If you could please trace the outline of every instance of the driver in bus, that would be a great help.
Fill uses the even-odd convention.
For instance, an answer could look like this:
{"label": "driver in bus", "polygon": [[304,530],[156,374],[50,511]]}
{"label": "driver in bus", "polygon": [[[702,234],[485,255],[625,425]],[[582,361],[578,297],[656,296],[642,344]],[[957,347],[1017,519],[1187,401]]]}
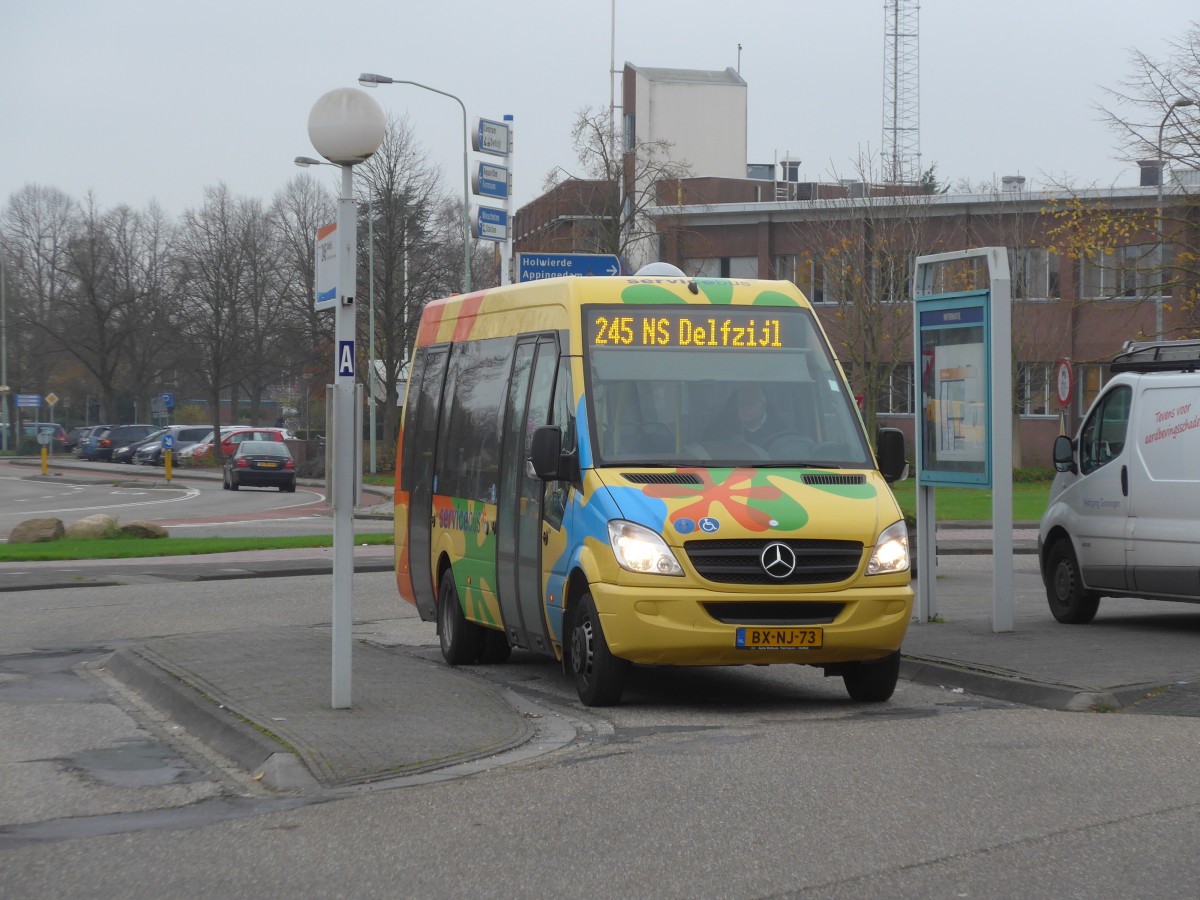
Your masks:
{"label": "driver in bus", "polygon": [[748,442],[762,447],[773,437],[784,430],[776,417],[771,414],[767,404],[765,394],[761,386],[756,383],[738,388],[736,395],[737,412],[741,437]]}

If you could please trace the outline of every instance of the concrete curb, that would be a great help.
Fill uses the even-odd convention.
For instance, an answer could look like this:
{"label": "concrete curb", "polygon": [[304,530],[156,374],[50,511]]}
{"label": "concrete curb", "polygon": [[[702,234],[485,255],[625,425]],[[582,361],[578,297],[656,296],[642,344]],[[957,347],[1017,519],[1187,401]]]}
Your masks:
{"label": "concrete curb", "polygon": [[144,658],[134,648],[114,652],[105,667],[116,678],[135,690],[206,744],[235,762],[241,768],[276,790],[310,792],[319,790],[319,785],[297,756],[282,745],[243,721],[231,711],[221,707],[168,671]]}
{"label": "concrete curb", "polygon": [[1161,685],[1145,684],[1126,686],[1114,691],[1035,681],[971,666],[913,656],[904,656],[901,663],[901,677],[913,683],[935,686],[958,688],[970,693],[1029,706],[1060,711],[1104,711],[1122,709]]}

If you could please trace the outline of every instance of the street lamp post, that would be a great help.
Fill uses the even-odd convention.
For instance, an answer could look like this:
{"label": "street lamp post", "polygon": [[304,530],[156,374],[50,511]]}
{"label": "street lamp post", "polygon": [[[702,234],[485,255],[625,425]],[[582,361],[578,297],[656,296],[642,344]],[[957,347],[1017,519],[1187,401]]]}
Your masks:
{"label": "street lamp post", "polygon": [[396,79],[387,76],[371,73],[364,73],[359,76],[359,82],[362,86],[373,88],[380,84],[405,84],[418,87],[450,98],[456,101],[462,110],[464,143],[463,150],[463,178],[464,182],[463,195],[464,208],[463,212],[464,238],[464,292],[471,293],[471,243],[469,159],[470,137],[466,108],[462,100],[455,95],[415,81]]}
{"label": "street lamp post", "polygon": [[[370,193],[367,195],[369,262],[368,272],[369,282],[369,359],[368,382],[369,406],[369,470],[372,475],[377,474],[376,428],[376,411],[375,386],[376,376],[375,353],[375,302],[374,277],[373,204]],[[327,165],[337,167],[331,163],[304,156],[299,156],[294,159],[295,165],[306,168],[313,165]]]}
{"label": "street lamp post", "polygon": [[326,473],[333,493],[332,685],[332,708],[342,709],[351,707],[352,602],[353,562],[353,509],[355,497],[356,442],[362,437],[355,434],[355,374],[356,216],[353,188],[353,165],[366,161],[382,144],[385,132],[384,114],[378,104],[362,90],[343,88],[328,92],[315,102],[308,120],[309,137],[319,154],[342,168],[341,187],[337,209],[338,270],[335,303],[334,405],[332,423],[332,473]]}
{"label": "street lamp post", "polygon": [[8,385],[7,364],[7,329],[6,316],[7,310],[6,269],[3,258],[3,250],[0,248],[0,420],[0,449],[6,452],[9,448],[9,431],[10,427],[9,406],[9,398],[10,390]]}
{"label": "street lamp post", "polygon": [[1195,101],[1189,98],[1179,97],[1169,106],[1159,126],[1156,152],[1158,174],[1157,183],[1157,210],[1156,227],[1157,265],[1159,282],[1156,302],[1155,335],[1156,339],[1161,339],[1163,330],[1163,305],[1164,275],[1163,212],[1164,201],[1163,197],[1165,174],[1163,152],[1163,133],[1166,122],[1177,108],[1195,106]]}

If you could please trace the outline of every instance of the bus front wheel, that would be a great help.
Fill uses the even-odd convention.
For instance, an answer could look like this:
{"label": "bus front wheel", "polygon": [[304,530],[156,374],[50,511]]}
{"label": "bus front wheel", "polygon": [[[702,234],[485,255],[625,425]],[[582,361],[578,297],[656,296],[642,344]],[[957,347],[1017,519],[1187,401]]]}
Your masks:
{"label": "bus front wheel", "polygon": [[612,655],[603,634],[598,614],[591,594],[582,594],[573,619],[569,642],[569,666],[580,700],[587,706],[610,706],[619,702],[630,666],[628,662]]}
{"label": "bus front wheel", "polygon": [[451,570],[446,570],[439,586],[437,619],[439,639],[443,657],[449,665],[455,666],[474,662],[483,648],[484,636],[482,627],[465,619]]}

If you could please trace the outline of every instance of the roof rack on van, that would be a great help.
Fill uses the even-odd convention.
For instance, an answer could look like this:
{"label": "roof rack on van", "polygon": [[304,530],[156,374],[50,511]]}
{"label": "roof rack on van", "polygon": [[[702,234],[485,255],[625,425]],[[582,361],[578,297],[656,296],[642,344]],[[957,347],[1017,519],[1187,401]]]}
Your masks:
{"label": "roof rack on van", "polygon": [[1123,345],[1122,352],[1115,357],[1110,367],[1112,373],[1127,372],[1181,371],[1186,372],[1195,372],[1200,364],[1200,340],[1174,340],[1142,342],[1128,341]]}

